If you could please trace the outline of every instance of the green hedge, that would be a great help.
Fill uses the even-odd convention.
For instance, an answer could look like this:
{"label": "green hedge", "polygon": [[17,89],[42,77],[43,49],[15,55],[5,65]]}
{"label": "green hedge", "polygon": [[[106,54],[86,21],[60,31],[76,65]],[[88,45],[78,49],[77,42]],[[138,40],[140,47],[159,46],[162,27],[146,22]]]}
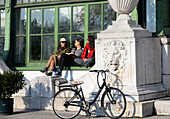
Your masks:
{"label": "green hedge", "polygon": [[0,72],[0,99],[6,98],[10,98],[12,95],[13,94],[17,93],[18,91],[24,87],[25,83],[25,81],[23,79],[24,76],[22,72],[18,72],[6,71],[8,72],[4,72],[2,75]]}

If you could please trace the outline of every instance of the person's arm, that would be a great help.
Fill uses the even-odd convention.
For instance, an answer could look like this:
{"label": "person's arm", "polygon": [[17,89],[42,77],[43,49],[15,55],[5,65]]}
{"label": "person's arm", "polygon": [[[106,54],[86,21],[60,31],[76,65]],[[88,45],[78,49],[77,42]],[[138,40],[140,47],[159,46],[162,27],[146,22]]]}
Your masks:
{"label": "person's arm", "polygon": [[58,55],[60,55],[64,53],[69,53],[70,52],[70,48],[68,47],[66,48],[60,52],[59,53]]}
{"label": "person's arm", "polygon": [[86,47],[88,47],[87,43],[82,53],[81,58],[81,59],[85,58],[88,48]]}

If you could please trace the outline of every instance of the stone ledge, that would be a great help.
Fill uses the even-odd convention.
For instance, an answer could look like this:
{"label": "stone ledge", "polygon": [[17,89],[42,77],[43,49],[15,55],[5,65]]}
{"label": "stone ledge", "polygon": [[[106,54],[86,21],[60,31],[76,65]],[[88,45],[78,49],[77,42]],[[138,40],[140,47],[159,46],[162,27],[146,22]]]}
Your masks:
{"label": "stone ledge", "polygon": [[154,107],[157,115],[170,115],[170,97],[165,97],[167,98],[162,98],[155,100],[155,102]]}

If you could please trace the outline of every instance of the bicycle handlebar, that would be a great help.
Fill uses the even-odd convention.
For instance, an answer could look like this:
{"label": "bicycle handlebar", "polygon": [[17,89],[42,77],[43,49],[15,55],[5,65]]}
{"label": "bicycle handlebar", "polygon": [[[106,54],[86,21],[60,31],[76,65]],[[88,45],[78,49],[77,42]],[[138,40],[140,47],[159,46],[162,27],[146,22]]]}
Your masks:
{"label": "bicycle handlebar", "polygon": [[88,72],[109,72],[109,70],[107,69],[105,70],[91,70]]}
{"label": "bicycle handlebar", "polygon": [[[118,78],[117,74],[115,74],[111,72],[107,69],[105,70],[91,70],[88,72],[95,72],[99,74],[100,73],[104,73],[109,72],[117,78]],[[106,74],[105,73],[105,75],[106,75]]]}

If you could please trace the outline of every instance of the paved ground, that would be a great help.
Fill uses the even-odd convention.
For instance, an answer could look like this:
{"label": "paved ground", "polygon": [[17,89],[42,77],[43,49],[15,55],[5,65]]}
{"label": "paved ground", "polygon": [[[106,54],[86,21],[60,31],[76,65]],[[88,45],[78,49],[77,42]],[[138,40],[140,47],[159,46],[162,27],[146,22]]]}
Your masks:
{"label": "paved ground", "polygon": [[[0,115],[0,119],[60,119],[52,112],[54,111],[42,110],[44,111],[34,110],[29,110],[25,111],[21,110],[14,110],[14,114],[12,115]],[[107,117],[91,117],[81,116],[81,115],[76,118],[74,119],[89,119],[87,118],[96,119],[111,119]],[[170,116],[150,116],[152,117],[143,118],[146,119],[170,119]],[[121,118],[124,119],[130,119],[128,118]],[[138,119],[140,118],[135,118]]]}

